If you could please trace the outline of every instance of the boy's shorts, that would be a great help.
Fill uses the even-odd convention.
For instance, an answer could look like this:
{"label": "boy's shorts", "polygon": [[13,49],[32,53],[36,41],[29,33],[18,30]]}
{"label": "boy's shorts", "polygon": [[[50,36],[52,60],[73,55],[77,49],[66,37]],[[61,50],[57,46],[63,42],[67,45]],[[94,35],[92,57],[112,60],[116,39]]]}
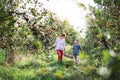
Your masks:
{"label": "boy's shorts", "polygon": [[80,54],[73,54],[74,58],[77,59],[77,56]]}

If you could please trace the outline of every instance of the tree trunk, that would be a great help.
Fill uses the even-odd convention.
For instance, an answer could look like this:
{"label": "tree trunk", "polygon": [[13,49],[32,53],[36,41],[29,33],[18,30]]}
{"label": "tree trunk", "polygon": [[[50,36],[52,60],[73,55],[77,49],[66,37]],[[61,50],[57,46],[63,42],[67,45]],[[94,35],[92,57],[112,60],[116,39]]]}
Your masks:
{"label": "tree trunk", "polygon": [[14,61],[14,49],[12,48],[8,48],[7,50],[6,48],[6,52],[5,61],[8,63],[10,63]]}

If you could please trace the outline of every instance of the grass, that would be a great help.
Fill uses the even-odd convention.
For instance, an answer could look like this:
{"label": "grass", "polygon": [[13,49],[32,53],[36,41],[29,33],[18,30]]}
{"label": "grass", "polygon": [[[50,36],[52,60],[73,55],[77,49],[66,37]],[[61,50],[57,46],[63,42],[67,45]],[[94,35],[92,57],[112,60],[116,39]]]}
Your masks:
{"label": "grass", "polygon": [[[28,54],[27,55],[21,54],[16,54],[15,57],[15,62],[11,64],[13,65],[8,66],[4,65],[0,65],[0,80],[100,80],[96,70],[97,70],[97,68],[94,63],[95,61],[89,58],[89,57],[86,53],[82,52],[80,55],[80,61],[79,66],[75,66],[74,64],[74,60],[66,57],[63,57],[63,65],[57,64],[57,56],[54,50],[52,50],[48,55],[46,58],[46,54]],[[2,56],[1,54],[0,56],[2,61],[4,60],[4,56],[3,54],[6,52],[2,51],[1,50]],[[69,52],[70,52],[69,48],[68,51]]]}
{"label": "grass", "polygon": [[0,50],[0,62],[3,62],[5,59],[5,50],[1,49]]}

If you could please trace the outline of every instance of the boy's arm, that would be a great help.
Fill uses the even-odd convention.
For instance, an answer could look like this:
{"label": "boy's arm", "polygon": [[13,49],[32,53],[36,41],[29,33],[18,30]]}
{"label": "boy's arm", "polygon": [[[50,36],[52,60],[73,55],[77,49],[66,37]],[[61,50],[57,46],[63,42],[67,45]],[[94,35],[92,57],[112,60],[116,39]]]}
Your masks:
{"label": "boy's arm", "polygon": [[81,46],[79,44],[79,49],[82,50]]}

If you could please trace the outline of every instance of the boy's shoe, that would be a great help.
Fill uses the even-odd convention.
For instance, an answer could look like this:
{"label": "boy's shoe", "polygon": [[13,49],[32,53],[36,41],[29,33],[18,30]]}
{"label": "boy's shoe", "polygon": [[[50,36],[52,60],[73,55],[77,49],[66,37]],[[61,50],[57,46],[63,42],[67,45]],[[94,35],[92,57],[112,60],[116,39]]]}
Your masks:
{"label": "boy's shoe", "polygon": [[80,64],[76,64],[77,68],[79,65]]}

